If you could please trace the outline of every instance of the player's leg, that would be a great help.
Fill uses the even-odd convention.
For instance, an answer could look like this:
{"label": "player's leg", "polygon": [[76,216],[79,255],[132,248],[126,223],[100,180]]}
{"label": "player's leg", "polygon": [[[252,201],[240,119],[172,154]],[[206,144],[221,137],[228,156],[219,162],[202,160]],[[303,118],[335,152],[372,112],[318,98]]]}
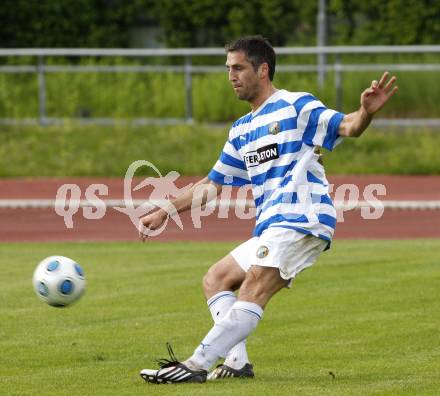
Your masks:
{"label": "player's leg", "polygon": [[219,293],[226,291],[232,292],[238,290],[245,278],[246,272],[242,269],[234,258],[234,257],[229,254],[223,258],[209,268],[209,269],[203,278],[203,289],[206,299],[209,300]]}
{"label": "player's leg", "polygon": [[[262,316],[263,308],[274,294],[288,284],[288,280],[282,279],[274,268],[256,267],[250,268],[240,289],[240,297],[245,296],[252,301],[237,300],[232,306],[221,321],[216,322],[189,359],[181,363],[175,359],[174,354],[170,351],[171,360],[164,360],[159,370],[153,370],[145,369],[141,371],[141,375],[146,381],[156,383],[199,382],[204,382],[207,377],[207,372],[220,357],[225,357],[233,346],[246,339],[251,332],[255,329]],[[250,290],[254,288],[257,292]]]}
{"label": "player's leg", "polygon": [[246,338],[256,327],[269,300],[282,288],[288,286],[298,273],[312,265],[327,246],[327,242],[313,236],[300,233],[294,231],[276,228],[265,232],[258,240],[258,244],[252,259],[255,264],[247,272],[239,291],[239,297],[225,317],[212,328],[191,357],[186,362],[189,367],[203,369],[213,364],[213,360],[225,355],[225,349]]}
{"label": "player's leg", "polygon": [[[203,290],[206,297],[208,306],[215,324],[225,316],[237,299],[234,291],[238,289],[245,278],[246,273],[245,271],[248,267],[244,259],[247,255],[245,253],[249,244],[249,241],[242,244],[232,252],[210,267],[203,279]],[[236,377],[253,377],[254,374],[247,354],[245,340],[232,347],[227,356],[230,360],[230,366],[223,366],[222,370],[226,369],[229,372],[234,372]],[[159,375],[159,370],[165,376],[169,375],[174,376],[173,372],[168,373],[167,370],[172,370],[172,367],[161,367],[161,369],[145,369],[141,371],[141,375],[146,381],[156,383],[164,383],[171,382],[174,377],[169,379],[163,378]],[[180,363],[174,358],[169,346],[170,357],[178,371],[177,375],[183,381],[199,382],[207,377],[206,375],[198,373],[197,370],[190,373],[183,373],[184,369],[179,366]],[[214,373],[209,379],[217,379]]]}
{"label": "player's leg", "polygon": [[235,291],[240,287],[245,278],[246,273],[252,264],[252,253],[256,248],[259,239],[255,237],[244,242],[234,249],[226,256],[210,267],[203,279],[203,287],[206,298],[208,300],[212,298],[218,293],[225,291]]}
{"label": "player's leg", "polygon": [[324,241],[312,236],[281,229],[276,229],[264,233],[258,241],[259,245],[252,260],[257,264],[247,271],[245,279],[240,288],[239,300],[234,303],[224,318],[216,323],[189,359],[182,363],[175,361],[167,361],[159,371],[147,370],[142,370],[141,376],[149,382],[180,382],[193,381],[202,382],[206,379],[207,371],[219,357],[224,357],[233,346],[246,338],[256,327],[262,316],[263,310],[270,298],[282,288],[288,285],[297,274],[312,264],[328,244]]}
{"label": "player's leg", "polygon": [[281,278],[279,271],[275,268],[259,267],[253,265],[247,273],[244,281],[240,289],[239,300],[235,302],[231,308],[222,320],[216,323],[206,336],[190,358],[183,363],[192,370],[207,370],[221,357],[225,357],[228,351],[236,344],[246,339],[249,334],[255,329],[262,316],[264,307],[273,295],[288,284],[288,280]]}
{"label": "player's leg", "polygon": [[[213,265],[208,271],[203,279],[203,287],[209,309],[215,324],[225,316],[237,299],[233,291],[237,290],[241,285],[245,278],[246,272],[249,266],[247,262],[249,255],[248,253],[254,243],[250,240],[242,244],[225,257]],[[253,368],[249,360],[246,348],[246,339],[231,348],[226,357],[225,361],[209,374],[208,379],[213,380],[222,378],[227,374],[230,376],[244,378],[242,377],[250,378],[254,377]]]}
{"label": "player's leg", "polygon": [[238,302],[249,302],[258,305],[263,311],[271,298],[280,290],[288,285],[290,281],[281,277],[278,268],[257,266],[255,265],[250,268],[242,285],[239,291]]}

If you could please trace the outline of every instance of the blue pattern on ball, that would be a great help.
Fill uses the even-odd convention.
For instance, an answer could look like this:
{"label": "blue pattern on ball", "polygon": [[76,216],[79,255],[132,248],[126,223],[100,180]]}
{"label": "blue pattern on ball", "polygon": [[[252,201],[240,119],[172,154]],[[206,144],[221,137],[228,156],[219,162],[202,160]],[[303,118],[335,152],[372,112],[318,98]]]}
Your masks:
{"label": "blue pattern on ball", "polygon": [[71,294],[72,293],[74,289],[74,285],[72,281],[68,279],[66,279],[60,284],[60,288],[59,289],[62,294],[67,295]]}
{"label": "blue pattern on ball", "polygon": [[79,276],[84,277],[84,272],[82,268],[79,264],[78,265],[76,262],[74,266],[76,271]]}
{"label": "blue pattern on ball", "polygon": [[38,293],[43,296],[45,297],[49,294],[47,286],[42,282],[40,281],[38,285]]}
{"label": "blue pattern on ball", "polygon": [[54,261],[50,262],[47,266],[47,270],[51,272],[52,271],[56,270],[59,266],[59,261]]}

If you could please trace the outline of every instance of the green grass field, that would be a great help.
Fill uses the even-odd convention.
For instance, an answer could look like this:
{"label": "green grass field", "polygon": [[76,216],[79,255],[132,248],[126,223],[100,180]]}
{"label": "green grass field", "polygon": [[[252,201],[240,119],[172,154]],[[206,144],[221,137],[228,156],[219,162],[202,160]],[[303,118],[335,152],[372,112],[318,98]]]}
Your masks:
{"label": "green grass field", "polygon": [[[413,241],[336,241],[332,249],[324,254],[316,265],[299,276],[291,290],[283,290],[268,306],[263,320],[248,342],[248,348],[257,376],[253,381],[231,380],[201,385],[156,386],[144,383],[138,376],[139,369],[152,366],[156,358],[166,357],[165,343],[169,341],[180,359],[187,358],[212,324],[201,290],[201,277],[209,265],[229,251],[234,244],[222,243],[142,243],[0,244],[0,395],[9,395],[216,395],[437,395],[440,388],[440,318],[439,314],[440,280],[440,240]],[[40,259],[53,254],[67,255],[81,263],[86,271],[88,284],[86,294],[76,305],[62,309],[52,308],[39,301],[31,288],[32,271]]]}

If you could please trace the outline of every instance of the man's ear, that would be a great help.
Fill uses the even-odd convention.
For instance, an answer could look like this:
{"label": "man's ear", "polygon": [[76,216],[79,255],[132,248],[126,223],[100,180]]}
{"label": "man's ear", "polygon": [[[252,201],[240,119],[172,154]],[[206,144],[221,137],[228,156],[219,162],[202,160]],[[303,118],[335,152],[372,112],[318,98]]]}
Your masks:
{"label": "man's ear", "polygon": [[267,63],[262,63],[259,67],[259,77],[262,79],[267,78],[265,77],[269,78],[269,67]]}

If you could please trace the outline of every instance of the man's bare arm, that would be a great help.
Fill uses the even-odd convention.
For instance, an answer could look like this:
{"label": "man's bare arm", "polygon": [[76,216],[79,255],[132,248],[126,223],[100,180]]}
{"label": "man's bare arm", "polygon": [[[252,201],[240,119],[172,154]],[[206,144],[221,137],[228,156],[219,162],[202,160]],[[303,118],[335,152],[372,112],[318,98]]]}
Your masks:
{"label": "man's bare arm", "polygon": [[388,81],[389,72],[385,72],[378,83],[376,80],[372,81],[371,86],[361,93],[361,106],[356,112],[350,113],[344,116],[339,128],[339,135],[345,137],[359,137],[369,125],[374,116],[374,114],[382,108],[395,93],[399,87],[393,85],[397,80],[395,76],[394,76]]}
{"label": "man's bare arm", "polygon": [[[222,186],[212,181],[205,177],[196,183],[189,189],[177,197],[171,200],[168,207],[161,208],[156,211],[141,218],[139,224],[139,236],[143,241],[146,239],[145,228],[151,230],[156,230],[162,225],[169,215],[173,215],[175,213],[180,213],[185,211],[191,209],[193,201],[196,198],[200,201],[203,207],[209,200],[214,198],[214,196],[208,194],[208,188],[215,188],[216,193],[215,198],[221,192]],[[202,192],[203,196],[199,197],[194,197],[196,191],[198,195]],[[201,188],[205,185],[207,188]]]}

